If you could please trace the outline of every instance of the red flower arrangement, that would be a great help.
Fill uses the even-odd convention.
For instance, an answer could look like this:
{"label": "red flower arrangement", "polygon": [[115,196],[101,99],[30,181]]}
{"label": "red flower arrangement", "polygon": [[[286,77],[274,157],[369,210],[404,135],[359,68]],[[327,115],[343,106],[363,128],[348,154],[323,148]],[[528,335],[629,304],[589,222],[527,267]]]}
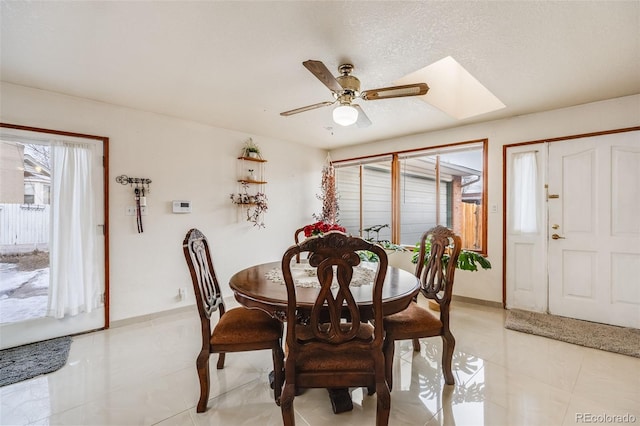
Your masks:
{"label": "red flower arrangement", "polygon": [[346,232],[345,228],[336,224],[330,224],[322,221],[318,221],[318,222],[308,225],[304,227],[304,231],[305,237],[309,237],[323,234],[330,231],[334,231]]}

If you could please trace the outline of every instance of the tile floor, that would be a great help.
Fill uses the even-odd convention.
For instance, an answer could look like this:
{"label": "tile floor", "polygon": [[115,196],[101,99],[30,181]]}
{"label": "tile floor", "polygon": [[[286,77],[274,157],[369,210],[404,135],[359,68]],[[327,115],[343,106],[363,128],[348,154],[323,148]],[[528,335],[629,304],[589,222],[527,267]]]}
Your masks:
{"label": "tile floor", "polygon": [[[454,359],[455,386],[444,386],[439,363],[441,343],[439,338],[424,340],[420,354],[412,352],[411,342],[399,342],[396,351],[394,383],[391,402],[390,425],[522,425],[551,426],[589,423],[640,424],[640,359],[586,348],[504,329],[505,310],[460,302],[454,302],[451,323],[457,343]],[[197,414],[198,383],[194,363],[200,344],[199,323],[195,312],[168,315],[154,320],[74,337],[67,365],[55,373],[0,388],[0,424],[5,425],[281,425],[280,410],[273,401],[267,375],[271,368],[270,351],[227,355],[225,370],[217,370],[212,356],[212,389],[207,413]],[[308,390],[294,400],[297,425],[375,425],[376,399],[355,388],[352,392],[354,410],[334,416],[325,390]]]}

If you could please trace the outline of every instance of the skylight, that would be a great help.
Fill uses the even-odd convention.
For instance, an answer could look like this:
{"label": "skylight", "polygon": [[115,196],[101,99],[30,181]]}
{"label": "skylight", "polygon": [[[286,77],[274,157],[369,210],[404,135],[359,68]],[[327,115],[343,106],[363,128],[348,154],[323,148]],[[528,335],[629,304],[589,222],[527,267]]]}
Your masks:
{"label": "skylight", "polygon": [[501,109],[506,106],[454,59],[449,56],[410,74],[394,82],[399,85],[420,82],[426,82],[430,88],[426,95],[418,97],[449,115],[460,120]]}

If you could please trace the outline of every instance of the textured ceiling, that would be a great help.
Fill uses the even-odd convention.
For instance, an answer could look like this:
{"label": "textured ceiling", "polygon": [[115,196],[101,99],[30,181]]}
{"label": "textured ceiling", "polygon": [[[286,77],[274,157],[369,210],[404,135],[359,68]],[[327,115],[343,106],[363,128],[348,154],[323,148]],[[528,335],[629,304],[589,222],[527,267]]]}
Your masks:
{"label": "textured ceiling", "polygon": [[[640,1],[548,2],[439,2],[321,2],[176,2],[13,2],[1,1],[0,77],[3,81],[189,119],[219,127],[330,149],[337,147],[640,93]],[[363,89],[392,85],[397,79],[450,55],[506,105],[504,109],[462,120],[454,119],[423,100],[406,98],[359,102],[373,123],[369,128],[341,127],[331,121],[331,106],[287,117],[280,117],[279,112],[333,99],[328,89],[301,65],[305,59],[322,60],[333,73],[341,63],[352,62]],[[438,81],[426,81],[432,88]]]}

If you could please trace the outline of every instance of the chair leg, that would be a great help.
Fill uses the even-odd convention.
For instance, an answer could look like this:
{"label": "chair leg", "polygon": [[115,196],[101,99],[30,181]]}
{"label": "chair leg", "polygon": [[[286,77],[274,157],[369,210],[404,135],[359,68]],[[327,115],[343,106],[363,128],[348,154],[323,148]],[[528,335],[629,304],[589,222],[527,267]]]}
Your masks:
{"label": "chair leg", "polygon": [[385,338],[383,345],[383,349],[385,369],[385,378],[390,392],[392,390],[393,382],[392,372],[393,366],[393,361],[395,346],[395,341],[388,338]]}
{"label": "chair leg", "polygon": [[272,350],[273,363],[274,369],[274,397],[277,405],[280,405],[280,400],[284,378],[284,353],[281,345],[279,345]]}
{"label": "chair leg", "polygon": [[196,361],[196,365],[200,386],[200,395],[199,400],[197,406],[197,412],[202,413],[206,411],[208,399],[209,399],[210,383],[209,352],[205,352],[201,352]]}
{"label": "chair leg", "polygon": [[226,353],[219,353],[217,365],[217,369],[222,369],[224,368],[225,358]]}
{"label": "chair leg", "polygon": [[383,382],[379,383],[376,383],[377,401],[376,426],[387,426],[389,421],[390,411],[390,390],[387,383]]}
{"label": "chair leg", "polygon": [[296,393],[295,384],[291,383],[286,383],[283,388],[280,400],[280,404],[282,415],[283,422],[283,426],[295,426],[295,416],[293,408],[293,401]]}
{"label": "chair leg", "polygon": [[414,338],[413,341],[413,350],[416,352],[420,352],[420,342],[418,338]]}
{"label": "chair leg", "polygon": [[445,378],[445,382],[447,385],[451,385],[455,384],[455,380],[452,371],[452,358],[455,346],[455,338],[450,332],[446,332],[442,335],[443,343],[442,363],[443,369],[443,373]]}

